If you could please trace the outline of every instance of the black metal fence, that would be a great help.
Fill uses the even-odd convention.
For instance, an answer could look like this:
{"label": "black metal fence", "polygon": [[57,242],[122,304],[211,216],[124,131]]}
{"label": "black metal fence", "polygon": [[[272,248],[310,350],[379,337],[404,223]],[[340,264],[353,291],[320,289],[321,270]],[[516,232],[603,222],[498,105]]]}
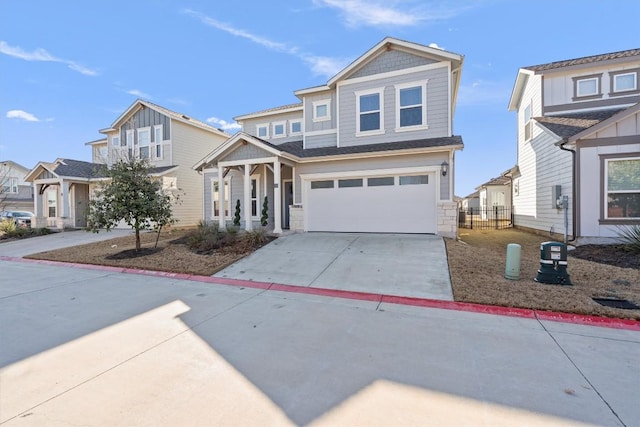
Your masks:
{"label": "black metal fence", "polygon": [[483,208],[474,208],[460,209],[458,217],[459,221],[458,228],[478,229],[483,230],[496,229],[504,229],[513,227],[513,211],[512,207],[498,206]]}

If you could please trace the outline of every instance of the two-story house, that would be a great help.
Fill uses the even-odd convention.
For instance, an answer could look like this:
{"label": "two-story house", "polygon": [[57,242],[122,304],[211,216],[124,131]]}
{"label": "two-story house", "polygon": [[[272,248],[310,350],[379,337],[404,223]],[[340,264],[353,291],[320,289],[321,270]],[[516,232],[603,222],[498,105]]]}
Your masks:
{"label": "two-story house", "polygon": [[40,227],[79,228],[86,226],[86,210],[93,186],[104,179],[105,168],[117,161],[132,156],[149,160],[151,165],[150,174],[163,182],[163,189],[179,192],[180,202],[172,208],[180,226],[196,225],[202,218],[203,205],[202,196],[202,179],[191,165],[229,138],[228,134],[205,123],[144,100],[137,100],[107,128],[100,130],[104,138],[86,143],[92,150],[92,162],[67,159],[58,159],[52,163],[41,162],[28,173],[27,180],[34,185],[36,225]]}
{"label": "two-story house", "polygon": [[[607,243],[617,236],[617,225],[640,224],[640,48],[624,51],[597,55],[521,68],[518,73],[508,108],[517,112],[518,131],[517,152],[517,168],[511,175],[513,179],[513,201],[516,226],[547,232],[567,235],[578,243]],[[566,211],[562,202],[565,195],[568,199]],[[565,213],[568,218],[568,225],[565,230]]]}
{"label": "two-story house", "polygon": [[204,190],[204,217],[225,226],[232,220],[239,202],[242,226],[248,230],[259,225],[265,197],[268,205],[268,227],[278,234],[284,228],[307,231],[427,233],[455,237],[457,232],[454,178],[455,152],[463,147],[461,136],[453,136],[453,121],[463,59],[461,55],[419,44],[387,37],[321,86],[303,89],[293,92],[301,102],[235,117],[243,129],[196,164],[194,168],[202,173]]}
{"label": "two-story house", "polygon": [[31,184],[25,181],[25,177],[28,173],[29,169],[15,162],[8,160],[0,161],[0,211],[6,210],[7,211],[27,211],[32,212],[34,207],[34,199]]}

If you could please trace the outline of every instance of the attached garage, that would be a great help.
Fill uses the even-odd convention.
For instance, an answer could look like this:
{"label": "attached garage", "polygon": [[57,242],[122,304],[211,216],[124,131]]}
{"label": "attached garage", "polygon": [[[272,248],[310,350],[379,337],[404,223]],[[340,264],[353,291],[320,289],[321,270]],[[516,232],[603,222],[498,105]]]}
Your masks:
{"label": "attached garage", "polygon": [[411,233],[437,233],[437,213],[436,209],[437,191],[437,177],[435,172],[406,173],[382,174],[363,176],[342,176],[316,177],[305,179],[304,183],[305,197],[305,211],[307,231],[366,232]]}

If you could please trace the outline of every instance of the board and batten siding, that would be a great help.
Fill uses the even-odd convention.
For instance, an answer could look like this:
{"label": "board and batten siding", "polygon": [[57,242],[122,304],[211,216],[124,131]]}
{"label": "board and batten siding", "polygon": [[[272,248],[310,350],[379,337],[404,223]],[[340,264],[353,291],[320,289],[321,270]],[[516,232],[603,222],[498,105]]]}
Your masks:
{"label": "board and batten siding", "polygon": [[173,164],[179,166],[176,175],[178,188],[182,189],[181,202],[174,206],[174,215],[179,221],[177,225],[182,226],[196,225],[203,217],[203,180],[201,175],[191,167],[224,142],[228,138],[205,130],[174,121],[172,125],[172,154]]}
{"label": "board and batten siding", "polygon": [[[338,138],[340,147],[431,138],[444,137],[448,136],[450,115],[449,98],[449,75],[447,66],[443,63],[443,66],[427,70],[406,73],[400,76],[393,76],[351,83],[348,80],[338,86],[339,111],[340,115],[339,120],[340,125]],[[414,82],[418,84],[423,82],[428,79],[426,89],[427,129],[408,131],[396,132],[396,90],[395,85]],[[384,111],[384,134],[365,136],[356,136],[357,125],[357,99],[356,92],[376,88],[384,88],[382,107]]]}
{"label": "board and batten siding", "polygon": [[[264,139],[275,145],[277,145],[293,141],[299,141],[303,139],[302,133],[295,134],[291,135],[290,130],[290,124],[294,121],[300,121],[302,124],[302,129],[305,130],[303,119],[302,108],[300,111],[277,114],[271,114],[256,118],[247,119],[242,121],[242,129],[243,131],[252,135],[257,136],[257,125],[269,125],[269,137]],[[274,123],[284,122],[285,126],[285,137],[274,137],[273,133],[274,129]]]}
{"label": "board and batten siding", "polygon": [[[430,166],[439,166],[445,160],[449,161],[449,152],[388,156],[375,158],[348,160],[340,160],[324,162],[298,164],[295,170],[294,195],[294,204],[302,204],[302,182],[300,176],[304,174],[325,173],[333,173],[337,176],[344,172],[378,170]],[[440,200],[448,200],[450,197],[450,179],[437,175],[440,182]]]}

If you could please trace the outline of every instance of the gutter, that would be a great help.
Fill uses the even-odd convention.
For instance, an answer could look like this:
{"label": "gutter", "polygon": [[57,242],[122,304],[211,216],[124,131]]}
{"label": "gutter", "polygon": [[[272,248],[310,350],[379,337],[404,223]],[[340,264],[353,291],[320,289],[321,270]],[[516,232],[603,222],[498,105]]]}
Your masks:
{"label": "gutter", "polygon": [[559,148],[564,151],[570,152],[572,155],[572,235],[571,239],[566,240],[569,242],[573,242],[576,240],[577,224],[576,225],[577,217],[577,212],[576,208],[577,202],[576,196],[577,192],[576,187],[576,150],[565,148],[565,144],[568,144],[568,139],[565,137],[559,145]]}

